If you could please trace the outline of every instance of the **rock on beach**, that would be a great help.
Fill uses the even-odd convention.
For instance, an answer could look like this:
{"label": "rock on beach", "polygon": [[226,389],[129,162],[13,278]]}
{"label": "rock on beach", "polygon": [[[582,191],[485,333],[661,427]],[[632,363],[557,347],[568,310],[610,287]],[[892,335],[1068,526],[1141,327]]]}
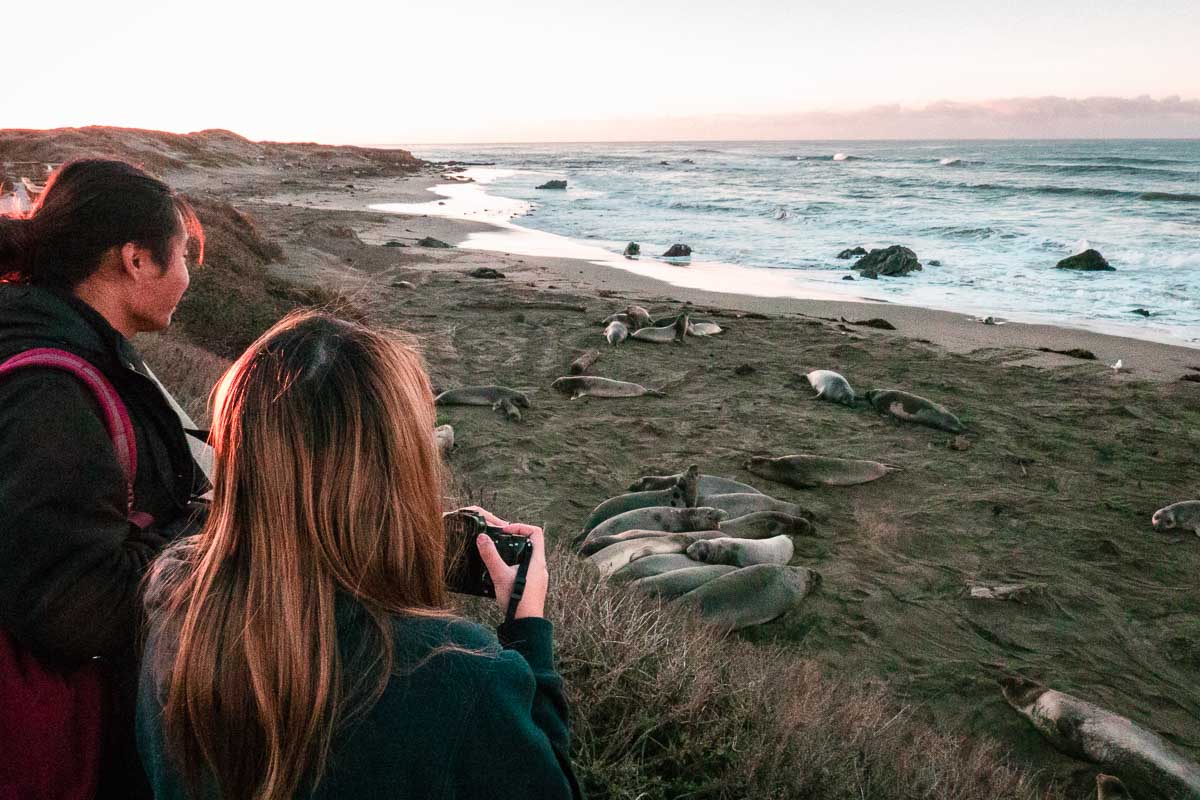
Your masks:
{"label": "rock on beach", "polygon": [[863,277],[875,279],[881,275],[890,277],[897,276],[903,276],[915,271],[922,271],[922,266],[913,250],[899,245],[894,245],[887,248],[874,249],[853,264],[852,269],[859,271]]}

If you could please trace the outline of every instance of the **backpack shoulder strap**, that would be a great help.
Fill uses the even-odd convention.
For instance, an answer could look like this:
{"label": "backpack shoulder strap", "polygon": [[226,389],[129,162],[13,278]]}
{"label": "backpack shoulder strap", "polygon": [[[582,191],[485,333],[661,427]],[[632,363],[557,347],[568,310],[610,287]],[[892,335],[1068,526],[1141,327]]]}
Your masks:
{"label": "backpack shoulder strap", "polygon": [[143,528],[153,520],[147,514],[133,511],[135,477],[137,473],[137,446],[131,419],[126,406],[111,383],[98,368],[78,355],[56,348],[35,348],[16,354],[0,364],[0,377],[18,369],[33,367],[46,367],[65,371],[75,376],[90,390],[100,406],[103,421],[111,439],[127,485],[127,513],[131,522]]}

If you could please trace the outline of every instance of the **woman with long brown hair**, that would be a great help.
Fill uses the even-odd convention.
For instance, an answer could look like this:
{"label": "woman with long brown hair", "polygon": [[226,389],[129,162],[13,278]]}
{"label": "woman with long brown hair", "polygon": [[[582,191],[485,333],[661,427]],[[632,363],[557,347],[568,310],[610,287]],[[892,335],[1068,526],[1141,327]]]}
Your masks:
{"label": "woman with long brown hair", "polygon": [[[447,612],[440,462],[432,434],[435,418],[430,385],[419,355],[399,338],[317,312],[300,312],[273,326],[235,362],[214,390],[212,440],[216,455],[212,509],[202,532],[172,548],[156,563],[147,592],[149,630],[139,705],[138,741],[156,796],[267,800],[297,797],[564,797],[579,793],[569,765],[565,699],[552,660],[551,625],[542,615],[548,582],[541,529],[508,524],[507,532],[529,534],[533,548],[524,595],[496,634]],[[517,570],[503,563],[490,539],[476,542],[501,606],[506,606]]]}

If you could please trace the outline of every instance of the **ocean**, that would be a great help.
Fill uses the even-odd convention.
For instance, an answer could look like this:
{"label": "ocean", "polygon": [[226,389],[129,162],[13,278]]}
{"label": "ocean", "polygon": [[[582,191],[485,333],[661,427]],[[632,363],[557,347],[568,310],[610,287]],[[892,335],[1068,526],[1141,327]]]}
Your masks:
{"label": "ocean", "polygon": [[[1112,141],[731,142],[427,146],[411,148],[416,156],[437,161],[455,160],[487,165],[473,171],[488,195],[518,201],[503,207],[515,226],[557,234],[619,254],[629,240],[641,243],[644,263],[676,242],[692,246],[694,263],[742,268],[737,290],[754,295],[757,281],[794,286],[794,295],[862,297],[1007,319],[1071,325],[1200,347],[1200,140]],[[895,245],[913,248],[925,270],[900,278],[843,280],[852,262],[835,258],[845,248]],[[1090,247],[1099,250],[1117,271],[1081,273],[1054,269],[1060,259]],[[550,179],[567,179],[567,191],[539,190],[534,187]],[[665,278],[681,266],[662,264]]]}

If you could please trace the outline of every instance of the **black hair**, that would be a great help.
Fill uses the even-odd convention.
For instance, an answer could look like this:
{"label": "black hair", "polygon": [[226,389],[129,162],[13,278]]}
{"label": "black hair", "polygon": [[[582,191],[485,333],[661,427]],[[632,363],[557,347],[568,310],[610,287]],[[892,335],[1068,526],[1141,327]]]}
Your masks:
{"label": "black hair", "polygon": [[170,240],[184,232],[197,244],[198,260],[203,261],[204,232],[191,205],[167,185],[132,164],[115,160],[81,159],[64,164],[51,175],[34,208],[28,214],[0,215],[0,280],[73,289],[97,270],[105,252],[131,242],[149,249],[156,262],[166,268],[170,255]]}

